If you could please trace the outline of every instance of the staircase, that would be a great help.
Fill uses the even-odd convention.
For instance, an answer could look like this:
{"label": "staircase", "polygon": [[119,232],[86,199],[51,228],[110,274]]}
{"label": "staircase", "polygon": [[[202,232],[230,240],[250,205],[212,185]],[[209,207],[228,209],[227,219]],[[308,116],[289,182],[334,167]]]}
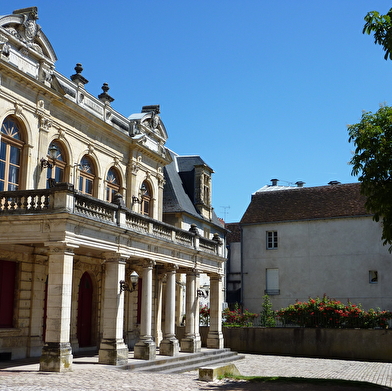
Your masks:
{"label": "staircase", "polygon": [[128,364],[116,368],[123,370],[153,372],[158,372],[168,374],[175,374],[195,370],[201,367],[215,365],[223,363],[235,361],[245,357],[236,352],[232,352],[229,348],[224,349],[204,349],[200,352],[194,353],[186,353],[180,352],[179,355],[174,357],[157,355],[155,360],[148,361],[142,360],[130,359]]}

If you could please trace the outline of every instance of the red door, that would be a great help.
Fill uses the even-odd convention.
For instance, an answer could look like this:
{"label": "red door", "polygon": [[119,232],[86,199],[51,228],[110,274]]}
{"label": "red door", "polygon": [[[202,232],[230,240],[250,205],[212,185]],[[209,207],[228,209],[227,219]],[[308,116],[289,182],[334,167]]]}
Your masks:
{"label": "red door", "polygon": [[91,346],[91,339],[92,317],[92,305],[93,291],[92,282],[91,278],[87,272],[85,272],[80,280],[78,302],[77,334],[80,347],[84,347]]}
{"label": "red door", "polygon": [[14,302],[15,288],[16,266],[15,262],[4,261],[0,260],[0,328],[13,328]]}

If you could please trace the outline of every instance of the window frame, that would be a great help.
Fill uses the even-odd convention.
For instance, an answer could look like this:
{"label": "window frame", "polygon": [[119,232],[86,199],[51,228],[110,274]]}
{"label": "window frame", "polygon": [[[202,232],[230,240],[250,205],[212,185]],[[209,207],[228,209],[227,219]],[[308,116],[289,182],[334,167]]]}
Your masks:
{"label": "window frame", "polygon": [[[56,140],[55,140],[50,143],[48,150],[47,157],[48,162],[53,166],[47,167],[47,183],[46,187],[48,188],[52,187],[54,183],[61,182],[65,182],[65,174],[67,165],[65,157],[64,150],[63,146]],[[55,146],[58,151],[54,159],[50,156],[49,151],[53,146]]]}
{"label": "window frame", "polygon": [[[107,202],[111,202],[113,201],[113,197],[116,193],[120,193],[121,185],[121,179],[119,171],[114,167],[113,166],[109,168],[106,177],[105,198]],[[109,177],[111,171],[114,175],[113,176],[115,180],[115,182],[111,181]]]}
{"label": "window frame", "polygon": [[[85,155],[80,159],[79,170],[79,179],[78,188],[81,193],[87,195],[95,197],[95,188],[96,176],[95,171],[96,171],[94,163],[90,156]],[[87,186],[88,182],[91,182],[91,192],[86,191]],[[88,164],[85,163],[88,162]]]}
{"label": "window frame", "polygon": [[[0,142],[0,165],[3,164],[4,166],[3,178],[0,178],[1,183],[4,191],[12,191],[19,190],[21,185],[21,169],[23,165],[23,149],[25,144],[22,137],[22,128],[19,121],[8,115],[2,122],[0,132],[1,137]],[[12,148],[15,148],[18,152],[18,163],[12,162]],[[14,169],[17,173],[17,179],[13,181],[10,180],[10,174]],[[12,123],[13,127],[6,127],[6,122]],[[3,156],[3,145],[4,147],[4,159]],[[16,131],[13,130],[15,127]]]}
{"label": "window frame", "polygon": [[140,188],[140,213],[143,215],[151,217],[152,215],[152,210],[153,206],[152,201],[153,201],[152,192],[152,188],[148,181],[144,180],[141,185]]}
{"label": "window frame", "polygon": [[274,250],[278,249],[278,232],[276,231],[266,231],[266,249],[269,250]]}

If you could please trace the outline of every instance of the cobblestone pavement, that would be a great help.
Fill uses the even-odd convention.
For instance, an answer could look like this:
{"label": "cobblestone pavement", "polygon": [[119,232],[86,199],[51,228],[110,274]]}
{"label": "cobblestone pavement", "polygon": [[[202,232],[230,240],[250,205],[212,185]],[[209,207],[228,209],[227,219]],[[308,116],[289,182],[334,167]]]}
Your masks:
{"label": "cobblestone pavement", "polygon": [[[148,391],[161,389],[173,391],[208,390],[219,390],[221,382],[222,389],[241,389],[239,384],[232,388],[224,381],[209,383],[198,381],[198,370],[174,375],[154,373],[125,371],[111,366],[97,364],[97,357],[74,358],[73,371],[68,373],[54,373],[38,372],[39,366],[36,360],[29,359],[10,363],[0,363],[0,390],[19,391],[30,391],[59,390],[64,391],[105,390]],[[301,377],[365,381],[385,386],[392,387],[392,363],[368,362],[307,358],[260,355],[254,355],[246,354],[244,359],[234,362],[242,375],[267,376]]]}

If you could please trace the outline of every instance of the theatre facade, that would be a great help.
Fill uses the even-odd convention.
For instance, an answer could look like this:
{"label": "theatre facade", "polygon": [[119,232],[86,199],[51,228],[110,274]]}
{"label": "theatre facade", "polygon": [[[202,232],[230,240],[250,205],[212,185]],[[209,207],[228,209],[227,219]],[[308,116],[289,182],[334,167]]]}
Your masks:
{"label": "theatre facade", "polygon": [[[225,255],[225,231],[211,206],[212,170],[199,156],[181,157],[166,147],[167,134],[158,105],[143,106],[141,112],[125,116],[112,109],[108,85],[104,83],[100,94],[95,97],[88,92],[82,65],[78,63],[68,78],[56,71],[56,53],[37,21],[39,11],[33,6],[0,17],[0,352],[0,360],[40,356],[40,370],[63,372],[72,369],[73,353],[94,349],[99,351],[99,363],[117,365],[127,363],[129,349],[134,350],[134,358],[153,360],[156,354],[175,356],[179,351],[196,352],[201,349],[199,329],[199,301],[201,296],[208,297],[211,310],[211,322],[207,342],[208,348],[223,348],[221,317]],[[179,340],[176,335],[176,327],[185,322],[185,336]],[[200,275],[208,276],[208,290],[200,288]]]}

